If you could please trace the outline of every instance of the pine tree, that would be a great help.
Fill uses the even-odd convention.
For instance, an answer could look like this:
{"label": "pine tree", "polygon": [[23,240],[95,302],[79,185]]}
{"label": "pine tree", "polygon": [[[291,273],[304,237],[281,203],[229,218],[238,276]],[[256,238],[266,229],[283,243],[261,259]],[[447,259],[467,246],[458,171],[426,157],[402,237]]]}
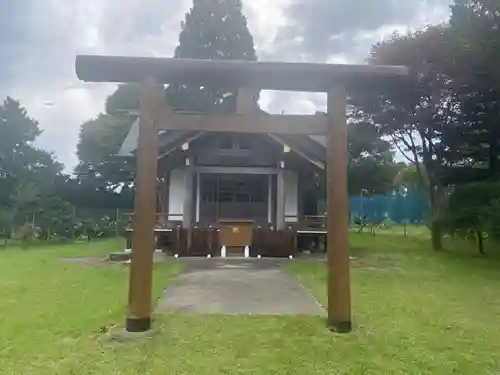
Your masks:
{"label": "pine tree", "polygon": [[[242,13],[242,0],[194,0],[193,5],[182,24],[182,30],[179,37],[179,44],[175,52],[175,57],[183,58],[255,61],[257,58],[252,37],[248,29],[246,17]],[[170,85],[167,89],[167,99],[169,103],[175,110],[211,112],[234,112],[236,105],[237,87],[199,87],[183,85]],[[258,100],[258,94],[255,94],[255,104]]]}

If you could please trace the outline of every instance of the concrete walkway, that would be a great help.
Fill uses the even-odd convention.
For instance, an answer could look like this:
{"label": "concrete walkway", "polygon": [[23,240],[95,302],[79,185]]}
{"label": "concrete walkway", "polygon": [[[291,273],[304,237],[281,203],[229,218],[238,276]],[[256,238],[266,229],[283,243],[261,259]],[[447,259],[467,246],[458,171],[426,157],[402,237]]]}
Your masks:
{"label": "concrete walkway", "polygon": [[157,308],[159,312],[211,313],[232,314],[291,315],[322,315],[324,311],[315,300],[293,277],[286,274],[281,268],[281,263],[287,260],[261,259],[236,259],[232,258],[220,259],[199,258],[182,260],[186,263],[184,272],[180,275],[176,283],[167,288],[163,297],[160,301]]}

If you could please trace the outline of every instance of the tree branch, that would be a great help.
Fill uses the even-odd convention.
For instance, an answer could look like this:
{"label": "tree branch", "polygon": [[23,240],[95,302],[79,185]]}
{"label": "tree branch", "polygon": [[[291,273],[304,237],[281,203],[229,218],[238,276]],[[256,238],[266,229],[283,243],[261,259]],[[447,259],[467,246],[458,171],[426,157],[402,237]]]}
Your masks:
{"label": "tree branch", "polygon": [[391,135],[391,136],[393,143],[398,150],[410,163],[415,164],[415,161],[410,158],[402,149],[399,145],[395,135]]}

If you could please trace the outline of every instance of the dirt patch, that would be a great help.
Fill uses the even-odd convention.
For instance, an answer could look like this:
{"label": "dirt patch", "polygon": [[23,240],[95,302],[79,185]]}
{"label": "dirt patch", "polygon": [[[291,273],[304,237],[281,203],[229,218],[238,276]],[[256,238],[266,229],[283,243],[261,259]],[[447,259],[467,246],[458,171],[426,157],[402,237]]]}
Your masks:
{"label": "dirt patch", "polygon": [[[397,270],[402,271],[402,269],[393,258],[389,257],[380,256],[367,250],[356,248],[350,258],[350,263],[352,268],[356,268],[368,270]],[[302,260],[326,263],[327,259],[325,254],[319,254],[301,254],[298,259]]]}
{"label": "dirt patch", "polygon": [[111,264],[106,261],[106,260],[94,258],[60,258],[59,261],[67,263],[71,263],[87,265],[88,266],[97,268],[109,266],[107,265]]}
{"label": "dirt patch", "polygon": [[367,255],[362,257],[351,259],[351,265],[353,268],[357,268],[365,270],[388,271],[404,271],[394,260],[389,257],[382,257],[375,255]]}

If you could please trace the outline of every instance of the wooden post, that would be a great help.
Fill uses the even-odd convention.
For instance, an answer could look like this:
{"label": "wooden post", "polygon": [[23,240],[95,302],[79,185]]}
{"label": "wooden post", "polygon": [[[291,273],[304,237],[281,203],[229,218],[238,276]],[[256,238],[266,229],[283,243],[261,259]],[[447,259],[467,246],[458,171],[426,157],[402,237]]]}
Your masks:
{"label": "wooden post", "polygon": [[350,272],[350,261],[348,237],[348,202],[347,179],[347,134],[346,111],[346,94],[344,88],[339,87],[328,93],[328,114],[330,121],[330,126],[327,143],[327,228],[328,286],[328,327],[333,331],[341,333],[349,332],[352,328],[351,317]]}
{"label": "wooden post", "polygon": [[200,222],[200,212],[201,194],[201,183],[200,185],[201,179],[200,172],[197,172],[196,175],[196,211],[195,220],[197,224]]}
{"label": "wooden post", "polygon": [[127,230],[126,233],[126,249],[127,251],[131,250],[132,246],[132,235],[133,231],[131,230]]}
{"label": "wooden post", "polygon": [[185,177],[185,193],[183,207],[183,227],[186,229],[190,229],[192,225],[192,214],[193,206],[192,202],[193,198],[193,180],[194,176],[193,167],[193,163],[194,159],[191,157],[186,158]]}
{"label": "wooden post", "polygon": [[280,162],[278,166],[277,181],[277,194],[276,223],[276,227],[278,231],[285,230],[286,223],[285,220],[285,183],[284,170]]}
{"label": "wooden post", "polygon": [[148,79],[143,82],[137,155],[137,168],[136,187],[134,203],[134,229],[132,237],[132,251],[129,282],[129,300],[128,313],[126,319],[126,331],[131,332],[142,332],[151,329],[151,315],[152,303],[151,299],[152,285],[152,274],[153,254],[155,247],[155,235],[154,230],[155,222],[157,166],[157,141],[158,143],[156,120],[160,107],[161,97],[153,79]]}
{"label": "wooden post", "polygon": [[268,175],[268,197],[267,201],[268,205],[268,225],[272,224],[272,204],[273,200],[272,199],[272,176],[270,175]]}
{"label": "wooden post", "polygon": [[250,89],[243,88],[238,89],[236,105],[236,113],[241,115],[244,114],[252,114],[255,110],[255,101],[253,98],[254,94]]}
{"label": "wooden post", "polygon": [[170,170],[166,170],[164,173],[163,197],[162,213],[163,212],[166,216],[166,220],[168,223],[170,210],[169,211],[170,197]]}

